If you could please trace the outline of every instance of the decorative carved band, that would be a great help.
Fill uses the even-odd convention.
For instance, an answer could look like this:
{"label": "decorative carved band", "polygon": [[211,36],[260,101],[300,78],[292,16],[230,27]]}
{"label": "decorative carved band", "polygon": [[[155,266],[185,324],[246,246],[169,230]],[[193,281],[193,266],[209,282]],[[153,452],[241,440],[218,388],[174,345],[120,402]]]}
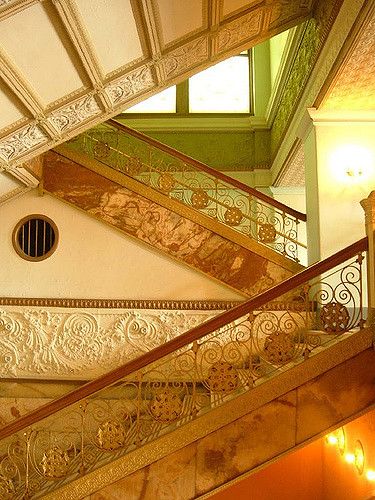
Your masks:
{"label": "decorative carved band", "polygon": [[66,298],[31,298],[9,297],[0,297],[0,305],[5,306],[61,307],[66,308],[76,308],[80,309],[84,308],[125,309],[152,309],[175,310],[228,310],[238,305],[242,301],[221,301],[209,300],[205,301],[193,300],[149,300],[127,299],[88,299]]}

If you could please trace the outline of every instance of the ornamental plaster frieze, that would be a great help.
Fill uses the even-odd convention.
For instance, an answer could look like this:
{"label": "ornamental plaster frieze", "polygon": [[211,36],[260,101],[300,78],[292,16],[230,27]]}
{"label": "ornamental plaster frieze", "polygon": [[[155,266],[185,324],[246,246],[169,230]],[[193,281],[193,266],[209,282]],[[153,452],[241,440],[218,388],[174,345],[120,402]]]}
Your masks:
{"label": "ornamental plaster frieze", "polygon": [[222,311],[156,310],[133,309],[89,311],[75,310],[65,311],[47,308],[30,308],[1,306],[0,311],[0,378],[28,378],[77,380],[95,378],[107,372],[109,368],[115,368],[140,355],[155,348],[213,317]]}

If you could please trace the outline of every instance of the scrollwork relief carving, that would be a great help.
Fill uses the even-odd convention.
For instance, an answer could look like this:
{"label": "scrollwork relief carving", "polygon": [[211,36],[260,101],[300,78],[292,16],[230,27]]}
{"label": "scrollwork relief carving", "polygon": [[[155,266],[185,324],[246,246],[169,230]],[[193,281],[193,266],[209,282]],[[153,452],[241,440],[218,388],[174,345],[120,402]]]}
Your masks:
{"label": "scrollwork relief carving", "polygon": [[274,27],[286,22],[294,17],[298,15],[308,14],[311,8],[311,0],[292,1],[288,0],[279,0],[279,2],[274,5],[271,16],[270,23],[270,27]]}
{"label": "scrollwork relief carving", "polygon": [[145,66],[131,72],[120,79],[112,83],[105,88],[106,93],[110,99],[113,105],[128,101],[134,96],[149,89],[155,85],[154,79],[150,68]]}
{"label": "scrollwork relief carving", "polygon": [[169,53],[162,62],[168,79],[178,75],[197,65],[207,60],[209,55],[208,42],[207,38],[202,38],[189,43]]}
{"label": "scrollwork relief carving", "polygon": [[222,28],[220,30],[214,40],[215,50],[216,53],[220,53],[228,50],[229,48],[234,47],[256,36],[262,30],[263,18],[263,10],[257,10],[259,11],[249,13],[234,21],[227,24]]}
{"label": "scrollwork relief carving", "polygon": [[51,311],[43,309],[19,310],[8,310],[0,309],[0,377],[44,376],[55,378],[76,378],[80,376],[93,378],[107,371],[109,366],[114,367],[120,365],[133,358],[158,346],[216,315],[221,311],[187,311],[153,310],[149,311],[135,310],[116,312],[105,312],[96,315],[81,311],[72,313]]}
{"label": "scrollwork relief carving", "polygon": [[35,147],[44,143],[47,142],[48,138],[40,128],[36,124],[31,124],[16,133],[5,138],[0,144],[0,158],[8,162],[16,159],[24,153],[26,153]]}
{"label": "scrollwork relief carving", "polygon": [[93,96],[88,96],[66,107],[51,113],[49,120],[55,127],[60,132],[68,130],[96,115],[101,112],[100,108]]}

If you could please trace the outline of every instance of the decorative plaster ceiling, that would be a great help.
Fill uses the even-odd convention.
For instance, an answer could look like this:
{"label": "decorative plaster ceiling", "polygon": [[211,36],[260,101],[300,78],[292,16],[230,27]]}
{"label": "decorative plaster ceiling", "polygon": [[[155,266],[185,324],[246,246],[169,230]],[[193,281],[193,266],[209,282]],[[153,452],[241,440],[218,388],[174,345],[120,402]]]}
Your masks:
{"label": "decorative plaster ceiling", "polygon": [[309,17],[315,0],[189,0],[187,9],[186,0],[0,0],[0,170],[9,170],[94,125],[105,120],[141,100],[209,66],[282,31]]}
{"label": "decorative plaster ceiling", "polygon": [[303,187],[305,184],[305,158],[303,146],[302,142],[298,142],[293,149],[287,160],[285,165],[274,183],[274,186],[279,187]]}
{"label": "decorative plaster ceiling", "polygon": [[364,22],[357,38],[348,50],[348,53],[322,103],[319,109],[334,111],[371,111],[375,110],[375,3]]}

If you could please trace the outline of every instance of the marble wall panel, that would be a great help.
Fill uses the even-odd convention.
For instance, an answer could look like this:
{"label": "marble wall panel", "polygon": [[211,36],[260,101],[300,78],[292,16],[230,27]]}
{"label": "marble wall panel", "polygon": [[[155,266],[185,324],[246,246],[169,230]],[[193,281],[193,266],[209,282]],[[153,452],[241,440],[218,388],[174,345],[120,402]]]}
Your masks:
{"label": "marble wall panel", "polygon": [[375,351],[368,350],[352,358],[297,389],[298,406],[296,435],[297,443],[302,442],[328,428],[337,424],[344,419],[375,403]]}
{"label": "marble wall panel", "polygon": [[255,253],[155,203],[106,178],[79,165],[51,151],[45,155],[44,172],[44,189],[57,197],[85,211],[89,214],[109,224],[184,263],[250,296],[256,295],[290,276],[291,272]]}
{"label": "marble wall panel", "polygon": [[[123,498],[138,500],[152,499],[159,500],[170,499],[187,500],[209,492],[231,480],[284,453],[313,436],[324,432],[331,426],[340,424],[343,419],[352,417],[374,403],[375,399],[375,351],[368,349],[349,360],[335,367],[324,374],[266,404],[182,449],[167,456],[92,495],[85,500],[109,500]],[[158,477],[161,483],[171,485],[170,489],[165,490],[163,486],[154,490],[153,497],[149,496],[153,482]],[[116,496],[120,490],[122,495]]]}
{"label": "marble wall panel", "polygon": [[153,500],[157,499],[170,500],[189,500],[195,497],[196,452],[196,445],[192,444],[134,473],[115,483],[115,487],[111,485],[88,497],[91,500]]}
{"label": "marble wall panel", "polygon": [[273,401],[200,440],[197,446],[197,461],[196,494],[203,494],[251,469],[288,449],[293,447],[295,443],[295,427],[296,395],[293,391]]}

